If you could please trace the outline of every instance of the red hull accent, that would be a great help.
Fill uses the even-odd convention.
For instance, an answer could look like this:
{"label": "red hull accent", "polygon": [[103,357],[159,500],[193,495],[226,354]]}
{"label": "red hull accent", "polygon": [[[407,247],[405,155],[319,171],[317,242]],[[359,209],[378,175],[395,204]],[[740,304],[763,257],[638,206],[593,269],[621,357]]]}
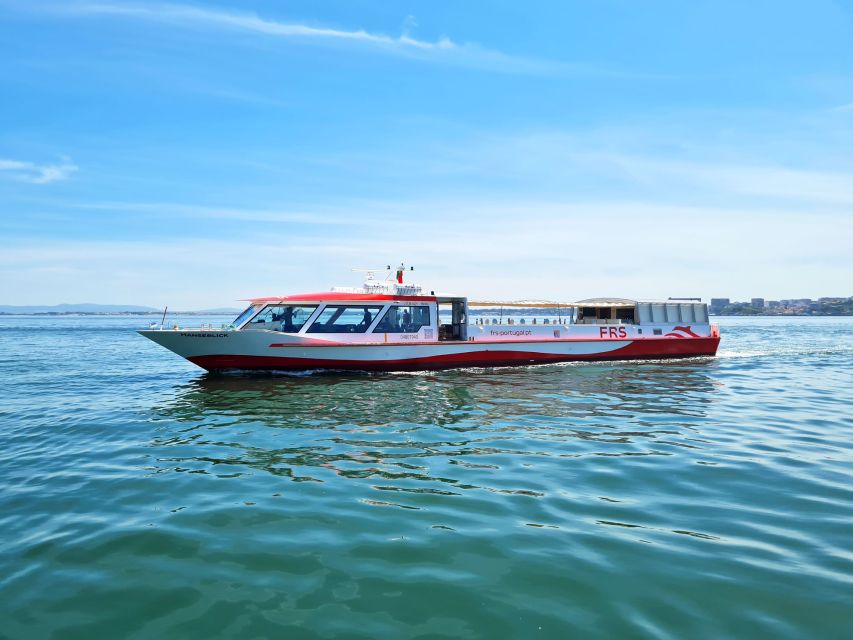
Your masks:
{"label": "red hull accent", "polygon": [[716,355],[720,337],[706,338],[634,340],[631,344],[609,352],[577,355],[493,350],[394,360],[370,361],[261,356],[217,355],[200,356],[187,358],[193,363],[208,370],[287,370],[294,371],[323,369],[334,370],[387,371],[409,371],[482,366],[486,367],[515,366],[574,361],[591,361],[680,358]]}

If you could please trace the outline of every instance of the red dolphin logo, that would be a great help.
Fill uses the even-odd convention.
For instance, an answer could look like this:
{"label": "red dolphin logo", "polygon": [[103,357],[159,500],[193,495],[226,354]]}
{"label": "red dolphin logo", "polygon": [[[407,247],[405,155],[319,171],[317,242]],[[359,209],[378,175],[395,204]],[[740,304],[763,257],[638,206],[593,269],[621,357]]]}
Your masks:
{"label": "red dolphin logo", "polygon": [[664,335],[667,337],[685,338],[690,337],[697,338],[701,337],[693,332],[690,326],[675,326],[671,332]]}

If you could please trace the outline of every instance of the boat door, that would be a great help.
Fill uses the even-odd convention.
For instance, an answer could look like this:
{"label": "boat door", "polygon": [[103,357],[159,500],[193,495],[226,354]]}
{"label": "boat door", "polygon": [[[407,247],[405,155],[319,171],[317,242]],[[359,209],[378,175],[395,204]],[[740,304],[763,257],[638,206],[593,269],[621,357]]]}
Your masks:
{"label": "boat door", "polygon": [[[468,316],[467,298],[438,298],[439,341],[467,341]],[[442,318],[442,312],[444,312],[444,318]],[[449,324],[445,321],[449,319]]]}

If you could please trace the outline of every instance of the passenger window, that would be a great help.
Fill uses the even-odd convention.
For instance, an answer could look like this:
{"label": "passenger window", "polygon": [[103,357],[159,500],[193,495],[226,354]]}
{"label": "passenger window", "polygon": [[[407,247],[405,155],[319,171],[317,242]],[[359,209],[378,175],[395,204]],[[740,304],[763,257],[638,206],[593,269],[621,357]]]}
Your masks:
{"label": "passenger window", "polygon": [[307,330],[308,333],[364,333],[382,309],[381,305],[355,306],[335,306],[326,307]]}
{"label": "passenger window", "polygon": [[429,307],[425,305],[410,305],[408,306],[391,306],[377,325],[374,330],[375,333],[416,333],[423,327],[430,327],[430,321]]}
{"label": "passenger window", "polygon": [[251,325],[262,325],[255,328],[288,332],[298,332],[316,309],[318,305],[302,305],[298,306],[290,305],[271,305],[266,308],[252,320]]}
{"label": "passenger window", "polygon": [[632,306],[628,308],[617,308],[616,313],[616,317],[624,324],[635,324],[635,310]]}

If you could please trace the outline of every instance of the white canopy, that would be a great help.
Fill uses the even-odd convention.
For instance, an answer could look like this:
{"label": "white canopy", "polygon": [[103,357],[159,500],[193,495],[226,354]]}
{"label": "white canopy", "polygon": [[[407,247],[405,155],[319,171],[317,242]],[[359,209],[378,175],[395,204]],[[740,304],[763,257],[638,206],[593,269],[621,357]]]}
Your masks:
{"label": "white canopy", "polygon": [[585,307],[632,308],[638,303],[632,300],[619,298],[595,298],[576,302],[536,301],[509,301],[505,302],[497,301],[470,301],[468,307],[510,308],[570,308]]}

